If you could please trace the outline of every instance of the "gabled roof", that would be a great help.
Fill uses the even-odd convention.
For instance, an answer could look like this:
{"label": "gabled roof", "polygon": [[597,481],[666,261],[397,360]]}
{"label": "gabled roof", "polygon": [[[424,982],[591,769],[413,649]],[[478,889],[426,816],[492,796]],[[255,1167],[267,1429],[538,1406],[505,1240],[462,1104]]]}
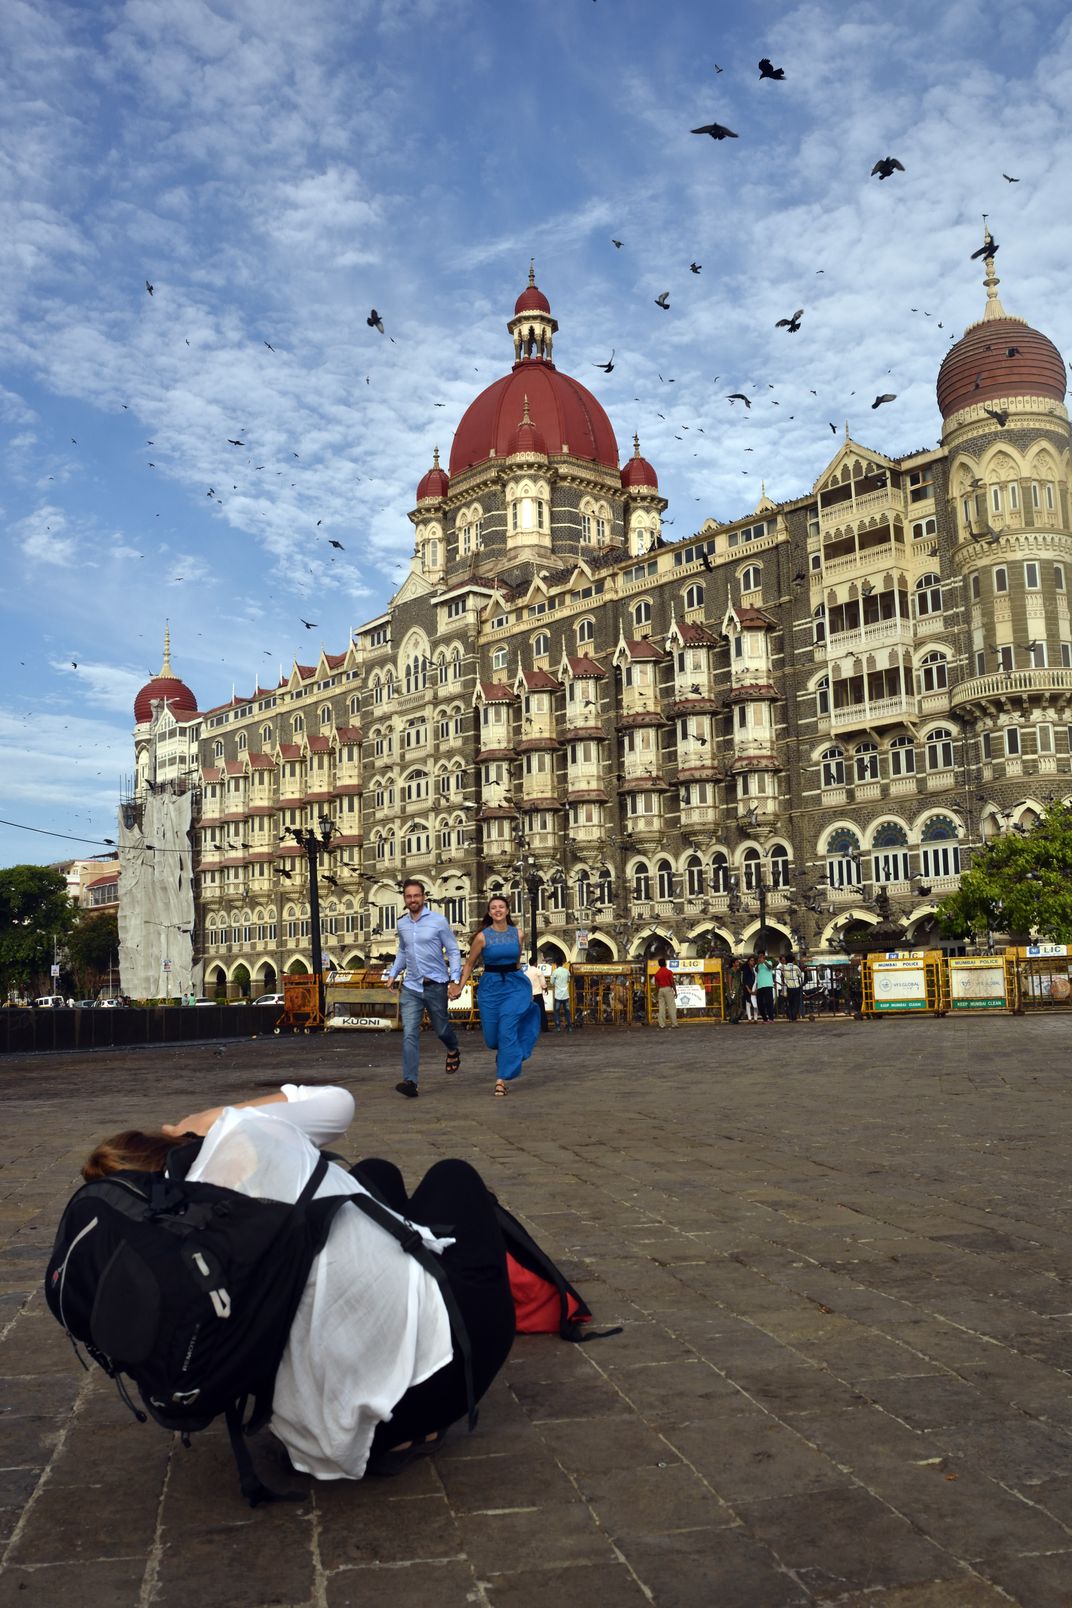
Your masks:
{"label": "gabled roof", "polygon": [[573,679],[581,679],[585,678],[606,679],[606,671],[593,659],[587,655],[572,656],[567,654],[566,661]]}
{"label": "gabled roof", "polygon": [[357,742],[361,742],[363,736],[362,729],[358,726],[341,726],[336,728],[336,734],[339,740],[346,743]]}
{"label": "gabled roof", "polygon": [[278,752],[280,760],[295,760],[302,757],[302,751],[299,745],[292,743],[280,743]]}
{"label": "gabled roof", "polygon": [[549,690],[554,691],[561,690],[561,683],[548,672],[542,669],[535,669],[529,670],[522,668],[519,673],[521,679],[528,690]]}
{"label": "gabled roof", "polygon": [[330,751],[331,745],[330,738],[320,734],[307,737],[307,742],[309,750],[315,752],[326,752]]}
{"label": "gabled roof", "polygon": [[773,629],[776,623],[763,610],[753,607],[741,607],[735,611],[740,624],[743,629]]}
{"label": "gabled roof", "polygon": [[252,768],[264,770],[274,768],[276,763],[272,756],[268,754],[259,752],[255,753],[250,752],[247,757]]}
{"label": "gabled roof", "polygon": [[216,782],[222,780],[224,773],[222,768],[213,766],[211,767],[203,767],[202,772],[202,777],[205,782]]}
{"label": "gabled roof", "polygon": [[479,685],[479,694],[484,702],[516,702],[516,695],[509,686],[502,683],[481,681]]}
{"label": "gabled roof", "polygon": [[649,639],[622,639],[620,646],[631,660],[661,661],[666,657],[665,652]]}
{"label": "gabled roof", "polygon": [[336,654],[329,654],[325,652],[322,656],[327,667],[334,670],[340,667],[346,661],[346,649],[342,653]]}
{"label": "gabled roof", "polygon": [[677,633],[683,645],[704,646],[718,646],[717,640],[703,625],[687,622],[676,624]]}
{"label": "gabled roof", "polygon": [[245,766],[242,761],[234,760],[225,760],[224,764],[224,768],[228,776],[239,776],[245,774]]}

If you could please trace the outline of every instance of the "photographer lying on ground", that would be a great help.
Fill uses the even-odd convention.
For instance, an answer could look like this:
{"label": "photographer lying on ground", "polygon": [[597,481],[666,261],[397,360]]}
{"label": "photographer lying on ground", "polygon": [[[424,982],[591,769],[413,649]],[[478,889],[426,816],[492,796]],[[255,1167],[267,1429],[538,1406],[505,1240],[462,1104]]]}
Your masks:
{"label": "photographer lying on ground", "polygon": [[[397,1473],[415,1457],[437,1447],[448,1427],[467,1414],[464,1362],[453,1343],[446,1304],[437,1282],[385,1229],[358,1210],[342,1208],[334,1219],[326,1243],[312,1263],[276,1377],[270,1427],[285,1447],[295,1469],[325,1480]],[[120,1172],[163,1173],[170,1150],[192,1133],[204,1139],[186,1181],[214,1184],[250,1197],[295,1203],[319,1161],[317,1147],[338,1140],[353,1120],[354,1098],[343,1088],[284,1085],[280,1092],[242,1104],[194,1113],[156,1133],[122,1132],[96,1146],[82,1171],[87,1182]],[[330,1162],[315,1197],[372,1194],[417,1231],[424,1245],[438,1254],[470,1338],[475,1400],[484,1394],[509,1353],[515,1330],[515,1311],[507,1274],[505,1246],[491,1199],[477,1171],[461,1159],[440,1160],[407,1199],[402,1175],[392,1163],[370,1158],[351,1172]]]}

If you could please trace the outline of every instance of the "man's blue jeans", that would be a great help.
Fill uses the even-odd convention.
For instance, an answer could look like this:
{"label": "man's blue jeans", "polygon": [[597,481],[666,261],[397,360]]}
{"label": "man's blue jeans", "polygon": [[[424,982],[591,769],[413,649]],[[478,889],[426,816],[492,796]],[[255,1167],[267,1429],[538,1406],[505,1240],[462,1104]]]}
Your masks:
{"label": "man's blue jeans", "polygon": [[400,1010],[403,1032],[403,1079],[416,1084],[418,1080],[421,1022],[426,1009],[432,1028],[449,1052],[459,1048],[456,1032],[448,1016],[448,996],[446,983],[427,983],[420,994],[403,984],[400,989]]}
{"label": "man's blue jeans", "polygon": [[553,1008],[554,1022],[556,1030],[561,1030],[563,1016],[567,1030],[571,1030],[571,1012],[568,998],[556,998],[553,1002]]}

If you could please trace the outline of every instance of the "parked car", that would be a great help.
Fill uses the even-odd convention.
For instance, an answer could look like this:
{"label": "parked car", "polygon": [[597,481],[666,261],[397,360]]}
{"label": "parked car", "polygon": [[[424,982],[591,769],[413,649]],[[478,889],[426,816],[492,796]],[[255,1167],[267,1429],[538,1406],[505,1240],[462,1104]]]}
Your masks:
{"label": "parked car", "polygon": [[196,998],[192,1001],[193,1005],[198,1007],[203,1006],[215,1006],[226,1002],[214,998],[204,997]]}
{"label": "parked car", "polygon": [[74,1001],[74,1008],[79,1009],[89,1009],[96,1008],[98,1001],[91,999],[84,999]]}
{"label": "parked car", "polygon": [[101,997],[98,1003],[101,1008],[124,1008],[128,1005],[129,1001],[125,998],[121,996]]}
{"label": "parked car", "polygon": [[59,995],[50,995],[36,998],[33,1002],[34,1008],[66,1008],[66,997]]}
{"label": "parked car", "polygon": [[255,998],[250,1002],[254,1005],[265,1005],[277,1007],[281,1007],[285,1002],[285,996],[280,993],[268,993]]}

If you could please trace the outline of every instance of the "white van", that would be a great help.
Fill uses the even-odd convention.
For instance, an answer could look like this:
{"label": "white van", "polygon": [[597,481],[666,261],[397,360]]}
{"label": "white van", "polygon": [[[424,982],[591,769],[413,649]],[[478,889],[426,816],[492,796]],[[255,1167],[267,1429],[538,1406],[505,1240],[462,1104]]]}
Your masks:
{"label": "white van", "polygon": [[33,1004],[34,1008],[66,1008],[66,997],[58,995],[53,995],[49,996],[44,996],[34,999]]}

